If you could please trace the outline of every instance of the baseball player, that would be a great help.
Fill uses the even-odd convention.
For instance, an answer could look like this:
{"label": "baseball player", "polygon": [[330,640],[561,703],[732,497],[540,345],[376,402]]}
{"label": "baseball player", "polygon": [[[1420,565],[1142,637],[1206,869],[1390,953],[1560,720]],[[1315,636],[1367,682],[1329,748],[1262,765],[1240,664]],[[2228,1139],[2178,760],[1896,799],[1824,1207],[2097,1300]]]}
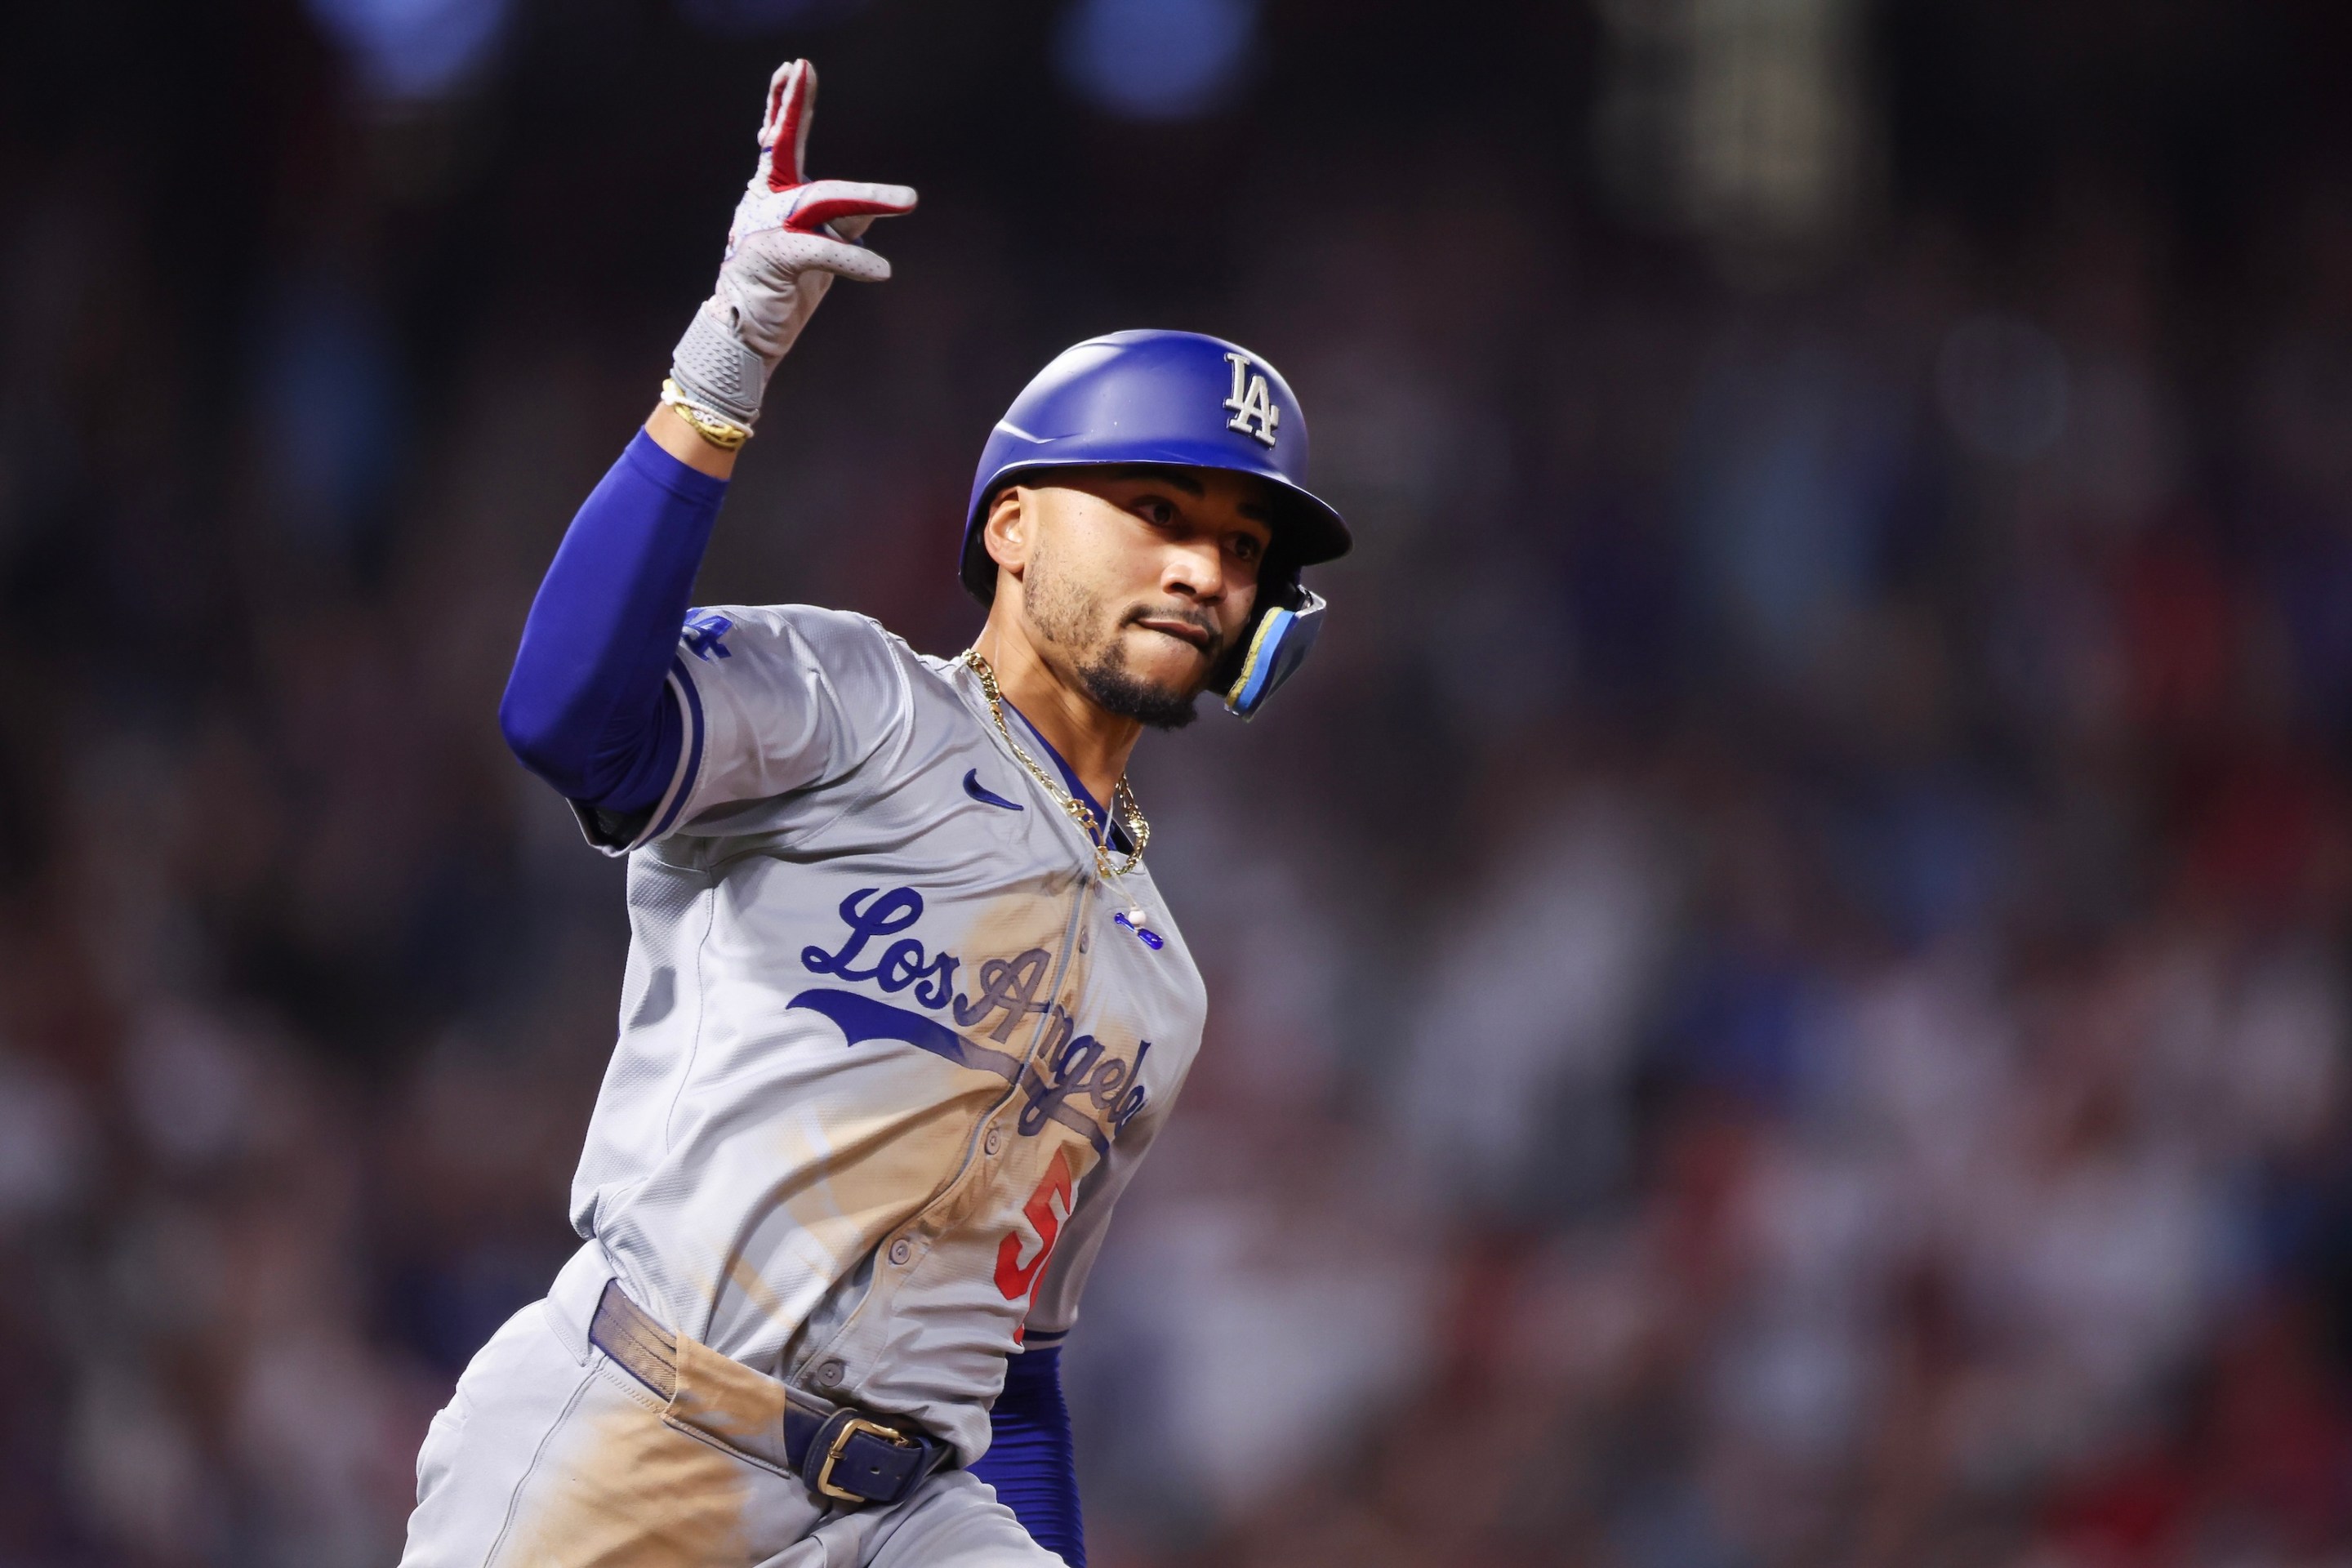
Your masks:
{"label": "baseball player", "polygon": [[878,282],[890,268],[860,241],[872,221],[914,209],[913,190],[803,177],[815,73],[793,61],[772,80],[758,170],[736,212],[717,287],[679,342],[659,405],[572,522],[531,609],[500,715],[518,757],[571,802],[592,844],[627,859],[631,937],[616,1047],[590,1123],[571,1205],[584,1247],[477,1355],[425,1440],[404,1560],[409,1568],[598,1564],[1084,1565],[1083,1537],[1056,1359],[1115,1203],[1168,1115],[1202,1030],[1203,985],[1143,862],[1150,828],[1124,773],[1142,726],[1180,727],[1205,689],[1247,718],[1299,664],[1323,609],[1297,573],[1349,548],[1341,519],[1305,489],[1306,428],[1291,390],[1263,359],[1223,341],[1174,331],[1115,332],[1065,352],[1027,386],[987,439],[965,520],[959,574],[988,615],[974,646],[955,659],[923,657],[865,616],[798,605],[688,608],[697,567],[768,381],[835,276]]}

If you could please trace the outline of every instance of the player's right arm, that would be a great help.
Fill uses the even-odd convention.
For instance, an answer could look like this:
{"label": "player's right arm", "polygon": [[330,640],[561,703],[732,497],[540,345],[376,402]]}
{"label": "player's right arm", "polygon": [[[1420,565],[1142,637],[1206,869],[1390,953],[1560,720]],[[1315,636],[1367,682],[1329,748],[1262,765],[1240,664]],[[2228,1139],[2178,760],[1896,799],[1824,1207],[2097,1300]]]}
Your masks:
{"label": "player's right arm", "polygon": [[911,211],[916,195],[906,187],[805,179],[803,163],[816,77],[806,61],[784,65],[772,79],[757,169],[736,211],[717,286],[677,345],[664,402],[581,508],[543,581],[528,620],[499,715],[507,741],[524,764],[597,820],[635,825],[678,791],[693,741],[693,715],[673,672],[681,624],[737,453],[702,435],[695,423],[748,433],[756,422],[767,382],[836,275],[874,282],[888,278],[888,263],[856,242],[875,218]]}

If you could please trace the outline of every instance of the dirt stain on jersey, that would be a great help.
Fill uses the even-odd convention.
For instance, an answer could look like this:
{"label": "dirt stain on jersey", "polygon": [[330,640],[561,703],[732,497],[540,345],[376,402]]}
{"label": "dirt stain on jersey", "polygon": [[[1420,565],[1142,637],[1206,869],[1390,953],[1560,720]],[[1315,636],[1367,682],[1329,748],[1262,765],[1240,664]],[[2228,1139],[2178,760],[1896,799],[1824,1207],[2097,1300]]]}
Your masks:
{"label": "dirt stain on jersey", "polygon": [[753,1479],[764,1474],[709,1443],[665,1424],[656,1414],[607,1387],[594,1386],[538,1467],[517,1502],[516,1521],[497,1560],[499,1568],[685,1568],[688,1565],[749,1562],[767,1553],[754,1549],[746,1517]]}

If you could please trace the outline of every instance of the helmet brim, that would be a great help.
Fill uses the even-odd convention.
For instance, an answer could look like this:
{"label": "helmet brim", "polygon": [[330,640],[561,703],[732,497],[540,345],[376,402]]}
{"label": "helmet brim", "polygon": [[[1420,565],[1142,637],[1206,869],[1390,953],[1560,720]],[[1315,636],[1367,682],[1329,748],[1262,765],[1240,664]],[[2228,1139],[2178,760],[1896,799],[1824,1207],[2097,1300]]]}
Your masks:
{"label": "helmet brim", "polygon": [[993,601],[997,565],[987,552],[981,525],[985,510],[1004,486],[1026,475],[1085,468],[1166,468],[1247,473],[1266,484],[1276,501],[1272,553],[1292,569],[1339,559],[1352,549],[1352,535],[1338,511],[1321,498],[1278,473],[1236,468],[1227,462],[1150,453],[1115,458],[1057,459],[1044,457],[1004,465],[981,489],[971,517],[967,518],[966,544],[960,575],[968,591],[985,606]]}

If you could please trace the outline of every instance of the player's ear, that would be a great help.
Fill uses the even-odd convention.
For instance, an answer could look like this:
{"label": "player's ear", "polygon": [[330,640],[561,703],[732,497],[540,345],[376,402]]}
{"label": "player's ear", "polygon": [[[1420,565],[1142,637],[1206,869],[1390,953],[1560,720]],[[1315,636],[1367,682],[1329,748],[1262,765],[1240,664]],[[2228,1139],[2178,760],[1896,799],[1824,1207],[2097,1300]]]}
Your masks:
{"label": "player's ear", "polygon": [[1034,504],[1020,486],[1007,485],[992,498],[982,529],[982,538],[989,554],[1001,569],[1018,574],[1025,565],[1026,557],[1033,542],[1034,521]]}

